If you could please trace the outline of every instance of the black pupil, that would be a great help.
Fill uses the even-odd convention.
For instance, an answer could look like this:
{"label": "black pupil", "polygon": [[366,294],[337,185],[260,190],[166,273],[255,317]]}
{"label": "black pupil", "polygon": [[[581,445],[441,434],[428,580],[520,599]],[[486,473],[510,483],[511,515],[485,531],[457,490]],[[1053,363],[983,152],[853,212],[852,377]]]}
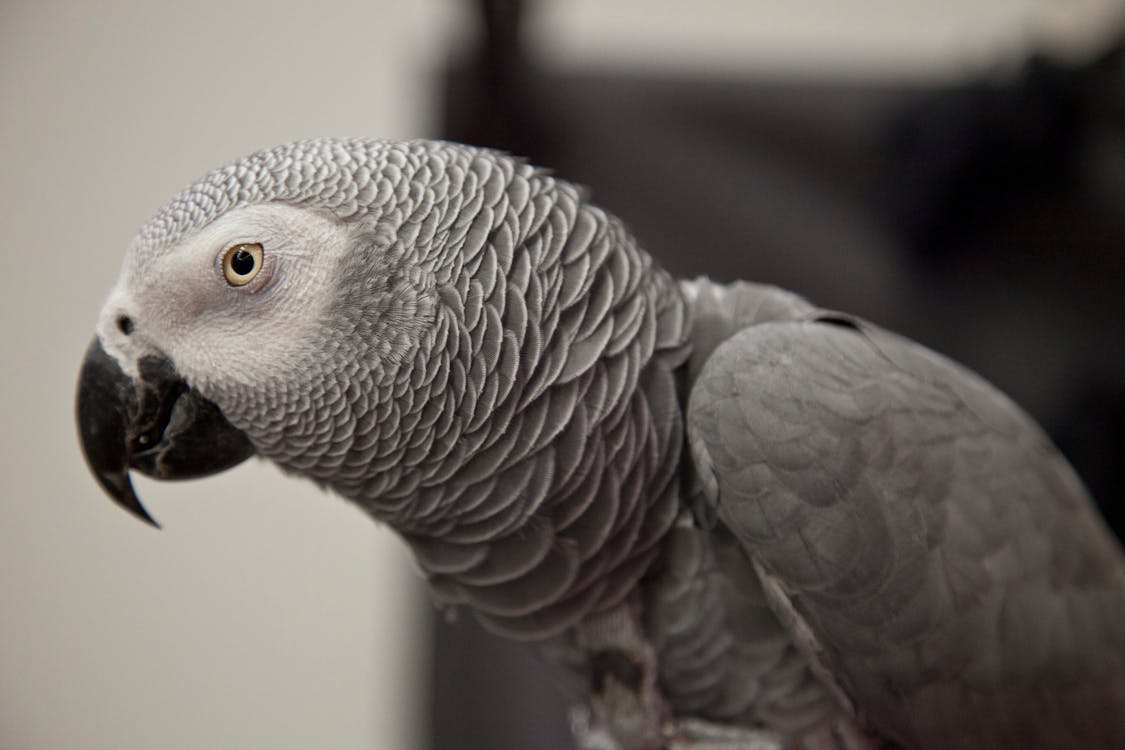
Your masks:
{"label": "black pupil", "polygon": [[255,264],[254,256],[249,252],[243,249],[238,249],[231,258],[231,268],[237,275],[242,276],[247,275],[253,271]]}

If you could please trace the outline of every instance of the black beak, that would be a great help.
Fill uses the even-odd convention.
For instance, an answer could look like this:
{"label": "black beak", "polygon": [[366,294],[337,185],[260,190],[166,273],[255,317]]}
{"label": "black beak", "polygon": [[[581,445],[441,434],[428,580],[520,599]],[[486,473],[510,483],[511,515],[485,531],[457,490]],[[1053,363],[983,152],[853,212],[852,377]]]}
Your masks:
{"label": "black beak", "polygon": [[216,406],[188,387],[177,374],[171,362],[163,357],[145,357],[138,362],[139,379],[130,379],[103,349],[96,336],[88,348],[79,377],[76,406],[78,429],[87,464],[102,487],[115,502],[139,518],[159,528],[138,499],[132,485],[128,470],[135,469],[158,479],[188,479],[214,474],[239,464],[254,453],[247,436],[229,423]]}

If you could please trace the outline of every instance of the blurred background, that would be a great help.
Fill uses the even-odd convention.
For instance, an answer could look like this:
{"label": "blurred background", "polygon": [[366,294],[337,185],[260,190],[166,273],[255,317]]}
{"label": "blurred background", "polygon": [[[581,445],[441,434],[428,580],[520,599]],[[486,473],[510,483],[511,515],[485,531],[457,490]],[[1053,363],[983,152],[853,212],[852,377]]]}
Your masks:
{"label": "blurred background", "polygon": [[74,435],[71,398],[78,364],[132,232],[171,193],[209,169],[263,146],[310,136],[439,137],[508,149],[591,187],[597,201],[624,217],[650,251],[676,274],[774,282],[905,333],[978,369],[1036,416],[1079,469],[1120,534],[1125,412],[1125,4],[1119,0],[854,0],[776,3],[759,0],[418,0],[414,2],[102,3],[0,3],[0,209],[5,270],[0,276],[0,327],[0,750],[59,748],[388,748],[448,750],[569,747],[562,698],[544,669],[524,652],[487,637],[465,616],[450,624],[435,617],[402,543],[344,503],[256,462],[198,484],[137,484],[164,531],[154,532],[112,506],[86,473]]}

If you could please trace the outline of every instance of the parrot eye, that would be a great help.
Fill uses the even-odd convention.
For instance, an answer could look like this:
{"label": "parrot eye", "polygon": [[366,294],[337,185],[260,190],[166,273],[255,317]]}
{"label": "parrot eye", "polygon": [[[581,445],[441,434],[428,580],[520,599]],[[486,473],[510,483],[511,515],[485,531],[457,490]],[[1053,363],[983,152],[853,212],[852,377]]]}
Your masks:
{"label": "parrot eye", "polygon": [[228,284],[237,287],[246,285],[256,277],[262,268],[263,256],[263,249],[261,243],[242,243],[231,246],[223,253],[221,265],[224,277]]}

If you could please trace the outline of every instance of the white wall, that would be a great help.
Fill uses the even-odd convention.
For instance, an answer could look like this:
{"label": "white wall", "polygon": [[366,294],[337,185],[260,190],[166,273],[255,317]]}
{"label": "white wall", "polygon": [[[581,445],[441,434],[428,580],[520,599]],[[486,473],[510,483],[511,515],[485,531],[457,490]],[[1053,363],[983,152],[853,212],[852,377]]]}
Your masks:
{"label": "white wall", "polygon": [[1083,58],[1104,43],[1125,22],[1125,0],[695,0],[539,0],[535,23],[535,51],[558,65],[583,67],[595,64],[681,72],[690,70],[739,71],[829,72],[835,76],[908,76],[927,79],[956,77],[967,70],[978,71],[1022,60],[1031,47],[1065,58]]}
{"label": "white wall", "polygon": [[430,72],[445,48],[450,9],[443,2],[124,2],[0,3],[0,431],[0,746],[3,750],[198,748],[417,748],[423,744],[416,708],[424,666],[419,650],[426,603],[401,542],[343,503],[255,461],[222,476],[180,485],[140,482],[139,492],[165,530],[151,530],[110,504],[87,473],[76,442],[72,413],[75,376],[95,318],[134,229],[173,192],[209,169],[259,147],[319,134],[411,137],[431,131]]}

